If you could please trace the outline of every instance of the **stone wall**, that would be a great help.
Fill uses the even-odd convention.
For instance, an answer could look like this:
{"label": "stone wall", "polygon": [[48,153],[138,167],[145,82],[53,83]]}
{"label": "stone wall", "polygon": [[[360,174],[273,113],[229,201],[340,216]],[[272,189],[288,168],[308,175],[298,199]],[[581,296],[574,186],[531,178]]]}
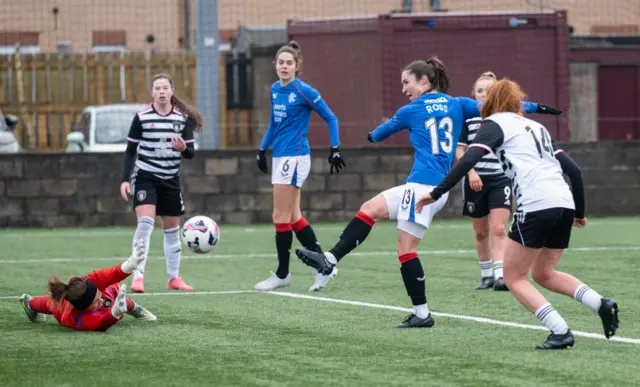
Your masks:
{"label": "stone wall", "polygon": [[[22,155],[0,155],[0,227],[38,227],[132,225],[134,217],[130,202],[124,202],[119,196],[119,180],[123,154],[26,154]],[[257,171],[254,151],[200,151],[194,159],[183,161],[182,181],[187,215],[205,214],[222,223],[266,223],[271,221],[272,202],[270,176]],[[313,151],[311,175],[303,189],[302,206],[304,214],[309,220],[347,221],[365,200],[385,189],[402,183],[412,166],[412,150],[404,148],[368,147],[356,149],[343,149],[348,167],[339,175],[328,175],[327,150],[319,149]],[[640,142],[602,143],[567,143],[563,147],[582,166],[587,193],[588,215],[640,215]],[[460,184],[451,193],[449,201],[439,217],[459,217],[461,211]]]}

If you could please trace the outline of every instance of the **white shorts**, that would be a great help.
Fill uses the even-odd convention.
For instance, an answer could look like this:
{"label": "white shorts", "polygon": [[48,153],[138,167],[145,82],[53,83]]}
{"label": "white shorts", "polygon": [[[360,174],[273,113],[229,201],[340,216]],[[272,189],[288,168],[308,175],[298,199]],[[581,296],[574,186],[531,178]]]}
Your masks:
{"label": "white shorts", "polygon": [[310,155],[305,155],[301,156],[292,156],[274,157],[272,160],[272,184],[290,185],[298,187],[302,187],[304,183],[309,175],[311,163]]}
{"label": "white shorts", "polygon": [[423,207],[421,214],[415,211],[415,204],[421,197],[429,193],[433,190],[434,186],[426,185],[415,183],[406,183],[406,184],[392,188],[382,192],[387,204],[389,215],[389,219],[396,219],[398,229],[402,230],[417,238],[422,239],[427,228],[429,228],[433,218],[444,206],[448,198],[448,192],[439,198],[436,202]]}

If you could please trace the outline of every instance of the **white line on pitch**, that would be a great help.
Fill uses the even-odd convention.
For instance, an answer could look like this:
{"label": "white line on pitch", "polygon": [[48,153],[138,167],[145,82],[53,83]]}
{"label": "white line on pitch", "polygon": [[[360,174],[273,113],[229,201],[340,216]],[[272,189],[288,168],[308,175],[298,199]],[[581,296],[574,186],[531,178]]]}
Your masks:
{"label": "white line on pitch", "polygon": [[[91,262],[124,260],[127,258],[122,256],[120,257],[93,257],[81,258],[73,257],[51,258],[21,259],[14,259],[0,260],[0,264],[48,263],[65,262]],[[182,259],[193,260],[206,260],[227,259],[250,258],[268,258],[275,257],[275,253],[270,253],[244,254],[240,253],[236,254],[223,254],[209,253],[211,254],[193,255],[188,255],[182,256]],[[598,247],[584,247],[570,248],[565,251],[569,252],[586,252],[609,251],[636,251],[640,250],[640,246],[602,246]],[[466,249],[448,249],[444,250],[424,250],[418,251],[418,255],[441,255],[454,254],[459,255],[476,254],[476,250]],[[348,256],[394,256],[398,253],[394,251],[353,251]],[[164,257],[156,256],[150,256],[149,260],[164,260]]]}
{"label": "white line on pitch", "polygon": [[[338,299],[286,292],[273,291],[264,293],[278,296],[320,301],[373,308],[398,311],[411,313],[413,309],[388,305]],[[548,329],[542,326],[524,324],[472,316],[461,315],[437,312],[430,312],[435,316],[476,322],[480,323],[512,327],[526,329],[546,331]],[[173,296],[217,295],[257,293],[263,293],[254,290],[237,290],[235,291],[212,291],[190,292],[172,292],[144,293],[140,294],[134,293],[128,295],[134,297]],[[571,331],[577,336],[604,340],[608,340],[603,335],[589,332],[575,331]],[[630,338],[615,336],[609,341],[614,341],[633,344],[640,344],[640,339]],[[0,296],[0,299],[15,299],[20,298],[17,296]]]}
{"label": "white line on pitch", "polygon": [[[181,296],[204,295],[225,295],[234,294],[255,293],[259,291],[253,290],[233,290],[231,291],[206,291],[184,292],[168,292],[146,293],[128,293],[127,296],[134,297],[140,297],[163,296]],[[18,299],[20,296],[0,296],[0,299]]]}
{"label": "white line on pitch", "polygon": [[[24,231],[11,229],[0,231],[0,238],[27,238],[36,236],[39,237],[74,237],[72,238],[87,237],[132,236],[135,231],[134,227],[129,230],[116,228],[109,230],[100,229],[94,230],[90,229],[78,230],[64,230],[46,231],[42,230],[32,231]],[[242,227],[234,225],[228,232],[231,233],[260,233],[264,232],[273,233],[273,227]],[[632,225],[637,224],[633,221],[617,220],[605,220],[591,220],[588,226],[605,226]],[[447,229],[472,229],[470,223],[464,223],[444,224],[440,223],[432,226],[432,230]],[[314,226],[315,231],[332,230],[342,230],[346,226],[346,222],[343,224],[322,224]],[[389,221],[390,225],[394,224]]]}
{"label": "white line on pitch", "polygon": [[[394,306],[355,301],[337,299],[285,292],[272,291],[266,293],[279,296],[313,300],[366,307],[399,311],[411,313],[413,309]],[[543,326],[539,326],[496,320],[486,318],[437,312],[430,312],[435,316],[471,321],[481,323],[535,330],[548,330]],[[606,339],[604,335],[595,333],[576,331],[571,330],[575,336],[614,341],[635,344],[640,344],[640,339],[628,338],[615,336],[610,339]]]}

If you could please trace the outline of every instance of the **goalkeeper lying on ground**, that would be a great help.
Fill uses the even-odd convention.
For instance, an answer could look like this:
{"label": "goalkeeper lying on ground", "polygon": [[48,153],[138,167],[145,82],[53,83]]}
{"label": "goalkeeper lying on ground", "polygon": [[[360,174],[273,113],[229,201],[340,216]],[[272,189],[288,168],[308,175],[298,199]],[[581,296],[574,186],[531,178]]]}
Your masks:
{"label": "goalkeeper lying on ground", "polygon": [[126,285],[119,286],[119,282],[127,278],[134,270],[138,270],[144,259],[144,241],[140,240],[136,242],[132,256],[123,263],[111,268],[100,269],[82,277],[71,277],[67,285],[55,277],[50,277],[48,284],[50,295],[33,298],[25,293],[20,298],[21,304],[30,320],[34,322],[40,321],[40,314],[52,314],[61,325],[75,330],[94,331],[105,331],[123,318],[124,312],[140,320],[155,321],[156,316],[126,296]]}

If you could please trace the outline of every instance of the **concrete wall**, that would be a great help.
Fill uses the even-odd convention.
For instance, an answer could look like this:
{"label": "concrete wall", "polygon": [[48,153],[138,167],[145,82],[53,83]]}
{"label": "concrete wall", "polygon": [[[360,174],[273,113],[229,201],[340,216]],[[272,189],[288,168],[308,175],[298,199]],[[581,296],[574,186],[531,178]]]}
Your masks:
{"label": "concrete wall", "polygon": [[[34,154],[34,155],[0,155],[0,227],[45,227],[68,226],[134,225],[134,216],[129,202],[125,203],[119,196],[119,180],[122,154]],[[256,169],[254,151],[202,151],[192,160],[184,160],[182,180],[187,212],[186,216],[205,213],[222,223],[262,223],[271,221],[272,202],[270,176],[263,175]],[[384,190],[402,182],[412,165],[412,153],[409,148],[378,148],[344,149],[347,165],[345,173],[338,176],[328,174],[325,149],[314,150],[311,175],[304,187],[302,198],[303,213],[310,220],[347,221],[365,200]],[[640,215],[640,142],[628,143],[587,143],[567,144],[564,148],[582,167],[586,186],[588,215]],[[461,205],[459,184],[452,193],[447,206],[437,217],[460,217]]]}

